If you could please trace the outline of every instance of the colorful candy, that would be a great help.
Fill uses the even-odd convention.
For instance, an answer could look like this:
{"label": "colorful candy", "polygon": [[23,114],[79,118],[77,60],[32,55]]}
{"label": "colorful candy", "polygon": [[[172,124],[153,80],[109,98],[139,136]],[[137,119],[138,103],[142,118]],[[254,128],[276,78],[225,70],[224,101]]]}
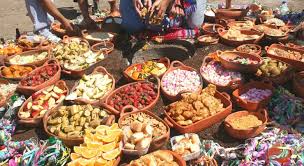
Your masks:
{"label": "colorful candy", "polygon": [[272,95],[272,91],[268,89],[262,90],[264,89],[251,88],[253,89],[249,89],[246,93],[244,93],[239,97],[243,100],[254,102],[259,102],[263,100],[271,95]]}
{"label": "colorful candy", "polygon": [[187,91],[194,92],[198,90],[202,85],[201,84],[199,75],[194,71],[192,71],[177,69],[165,75],[162,80],[162,84],[164,91],[171,95],[176,95],[181,92],[183,91]]}
{"label": "colorful candy", "polygon": [[202,75],[204,78],[205,79],[211,83],[222,86],[226,86],[227,85],[232,81],[239,81],[243,79],[241,73],[239,72],[230,71],[223,68],[221,64],[217,62],[213,61],[207,65],[202,67],[201,70]]}

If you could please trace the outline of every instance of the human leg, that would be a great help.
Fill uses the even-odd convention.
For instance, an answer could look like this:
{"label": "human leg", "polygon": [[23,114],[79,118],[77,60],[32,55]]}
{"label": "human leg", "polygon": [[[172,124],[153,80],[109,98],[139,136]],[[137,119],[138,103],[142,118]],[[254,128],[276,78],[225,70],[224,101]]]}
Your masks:
{"label": "human leg", "polygon": [[142,20],[138,13],[137,13],[135,8],[132,2],[132,0],[121,0],[120,3],[120,11],[122,19],[122,26],[127,32],[132,33],[140,31],[144,29],[145,27],[145,25]]}

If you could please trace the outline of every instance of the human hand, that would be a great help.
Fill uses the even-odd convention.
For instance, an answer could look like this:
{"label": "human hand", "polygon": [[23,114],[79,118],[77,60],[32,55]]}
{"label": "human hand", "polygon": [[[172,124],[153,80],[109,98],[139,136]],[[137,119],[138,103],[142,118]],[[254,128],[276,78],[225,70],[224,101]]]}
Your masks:
{"label": "human hand", "polygon": [[143,3],[144,7],[145,7],[149,10],[147,11],[151,10],[152,6],[152,0],[144,0],[144,5]]}
{"label": "human hand", "polygon": [[174,16],[178,15],[182,16],[186,15],[184,13],[184,11],[181,4],[180,0],[175,0],[175,2],[174,2],[170,11],[170,15],[171,14]]}
{"label": "human hand", "polygon": [[67,19],[63,21],[62,24],[65,30],[69,33],[75,32],[74,31],[74,27],[72,23],[68,20]]}
{"label": "human hand", "polygon": [[163,18],[169,5],[171,1],[172,0],[156,0],[153,4],[151,9],[150,12],[151,13],[150,16],[151,17],[155,11],[158,11],[157,16],[159,18]]}
{"label": "human hand", "polygon": [[137,13],[140,15],[140,10],[144,7],[141,1],[142,0],[132,0],[134,6]]}

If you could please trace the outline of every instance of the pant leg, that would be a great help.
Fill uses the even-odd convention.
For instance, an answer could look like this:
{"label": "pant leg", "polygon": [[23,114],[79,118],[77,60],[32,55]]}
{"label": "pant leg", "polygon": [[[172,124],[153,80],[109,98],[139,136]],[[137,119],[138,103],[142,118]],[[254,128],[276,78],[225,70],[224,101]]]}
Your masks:
{"label": "pant leg", "polygon": [[133,5],[132,0],[121,0],[120,3],[120,11],[122,19],[122,26],[127,32],[132,33],[140,31],[144,29],[145,27],[145,25],[139,15],[136,11],[135,7]]}
{"label": "pant leg", "polygon": [[187,23],[190,28],[195,28],[199,27],[203,24],[204,20],[204,15],[206,8],[207,1],[205,0],[196,0],[197,6],[196,10],[195,10],[187,20]]}
{"label": "pant leg", "polygon": [[52,18],[48,16],[47,12],[44,10],[39,1],[40,0],[25,0],[26,5],[28,12],[29,15],[34,25],[34,31],[36,32],[40,30],[50,26]]}

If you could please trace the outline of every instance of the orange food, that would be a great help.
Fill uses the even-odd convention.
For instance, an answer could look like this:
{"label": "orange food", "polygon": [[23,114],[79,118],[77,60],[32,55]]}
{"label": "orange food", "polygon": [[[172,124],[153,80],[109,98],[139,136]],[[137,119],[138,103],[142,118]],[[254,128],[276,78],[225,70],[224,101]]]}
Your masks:
{"label": "orange food", "polygon": [[13,65],[8,67],[3,67],[1,71],[1,72],[4,77],[13,78],[17,78],[24,77],[32,71],[33,69],[32,67],[26,66]]}
{"label": "orange food", "polygon": [[6,55],[10,56],[11,55],[18,54],[22,53],[22,49],[18,46],[14,44],[10,44],[5,47],[1,49],[0,50],[0,55]]}

